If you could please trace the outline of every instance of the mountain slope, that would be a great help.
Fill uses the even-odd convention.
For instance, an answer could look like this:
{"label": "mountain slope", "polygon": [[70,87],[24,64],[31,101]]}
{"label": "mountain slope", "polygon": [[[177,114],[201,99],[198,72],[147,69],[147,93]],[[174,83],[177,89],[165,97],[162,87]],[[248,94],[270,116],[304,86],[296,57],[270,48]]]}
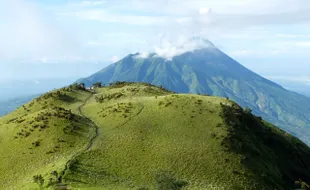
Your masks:
{"label": "mountain slope", "polygon": [[[41,96],[19,108],[15,111],[7,115],[0,118],[0,182],[0,189],[34,189],[35,186],[32,181],[33,176],[39,173],[48,173],[55,170],[60,173],[68,159],[77,152],[85,147],[94,133],[94,129],[90,121],[78,114],[78,108],[86,99],[91,93],[76,91],[58,90]],[[48,177],[45,182],[48,183]]]}
{"label": "mountain slope", "polygon": [[[290,189],[294,187],[294,181],[300,177],[306,181],[310,178],[310,149],[304,143],[256,117],[233,102],[224,98],[196,95],[176,94],[157,87],[146,84],[128,83],[118,83],[104,88],[96,89],[95,95],[87,91],[63,89],[48,93],[0,119],[0,146],[5,148],[0,150],[0,189],[33,189],[37,186],[32,181],[32,175],[42,175],[45,181],[43,186],[47,188],[51,172],[55,170],[59,173],[57,180],[62,180],[55,186],[73,189],[207,189],[221,188],[226,189]],[[40,126],[31,130],[36,125]]]}
{"label": "mountain slope", "polygon": [[84,79],[81,79],[77,82],[83,82],[88,86],[99,81],[105,84],[117,81],[147,82],[157,85],[161,85],[170,90],[181,93],[195,93],[208,94],[217,96],[228,97],[244,107],[248,106],[252,109],[254,113],[261,116],[265,119],[297,136],[310,145],[310,98],[287,90],[283,88],[279,85],[264,78],[247,69],[215,47],[211,46],[212,47],[199,49],[176,56],[170,60],[160,57],[154,53],[145,58],[141,58],[141,54],[131,54],[119,61]]}

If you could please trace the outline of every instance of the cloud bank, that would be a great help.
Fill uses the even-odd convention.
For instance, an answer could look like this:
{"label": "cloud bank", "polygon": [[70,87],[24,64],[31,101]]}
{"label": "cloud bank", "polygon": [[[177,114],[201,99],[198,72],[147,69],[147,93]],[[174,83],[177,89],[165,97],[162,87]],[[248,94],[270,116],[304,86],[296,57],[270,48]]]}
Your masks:
{"label": "cloud bank", "polygon": [[201,37],[193,37],[189,39],[185,38],[186,37],[182,37],[175,41],[168,41],[167,39],[163,38],[161,42],[160,46],[154,47],[154,52],[158,55],[167,59],[170,59],[174,57],[182,54],[186,52],[190,52],[196,50],[196,49],[207,48],[211,50],[212,49],[216,47],[212,44],[212,43],[205,39]]}
{"label": "cloud bank", "polygon": [[48,18],[35,4],[20,0],[12,0],[8,1],[1,1],[0,12],[0,28],[1,26],[0,35],[0,60],[7,60],[24,61],[29,60],[57,60],[62,59],[67,60],[76,56],[78,44],[74,39],[61,30],[54,22],[54,20]]}
{"label": "cloud bank", "polygon": [[[294,24],[310,24],[310,1],[306,0],[193,0],[129,0],[116,0],[112,1],[94,0],[77,1],[66,3],[55,2],[51,5],[42,1],[12,0],[8,1],[0,0],[1,4],[0,9],[0,60],[33,60],[43,62],[57,62],[61,61],[68,62],[100,60],[110,60],[114,56],[121,57],[129,53],[138,51],[145,52],[155,52],[159,55],[169,58],[197,48],[201,48],[201,44],[185,41],[194,36],[201,36],[215,41],[223,36],[222,41],[233,38],[242,40],[258,38],[256,35],[260,28],[264,28]],[[310,47],[308,42],[299,39],[310,35],[305,32],[298,35],[288,32],[275,37],[280,39],[287,38],[296,39],[294,47],[305,48]],[[246,49],[230,51],[239,56],[250,55],[256,50]],[[273,56],[278,54],[280,49],[273,49]],[[262,33],[261,39],[265,39],[268,34]],[[219,42],[220,46],[224,44]],[[230,44],[229,40],[226,44]]]}

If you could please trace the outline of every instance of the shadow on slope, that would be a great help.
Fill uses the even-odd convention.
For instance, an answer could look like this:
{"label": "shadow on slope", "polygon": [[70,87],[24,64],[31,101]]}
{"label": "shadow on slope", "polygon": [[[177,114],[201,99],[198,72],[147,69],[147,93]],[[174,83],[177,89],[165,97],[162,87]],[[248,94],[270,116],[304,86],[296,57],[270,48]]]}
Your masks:
{"label": "shadow on slope", "polygon": [[264,184],[268,184],[267,189],[271,187],[279,189],[287,189],[294,188],[294,182],[299,178],[310,180],[310,150],[305,144],[296,138],[264,121],[259,117],[255,117],[248,108],[244,110],[235,103],[233,107],[222,104],[223,112],[223,117],[228,128],[229,134],[223,142],[223,145],[230,151],[243,155],[242,164],[244,165],[255,174],[256,178],[264,181]]}

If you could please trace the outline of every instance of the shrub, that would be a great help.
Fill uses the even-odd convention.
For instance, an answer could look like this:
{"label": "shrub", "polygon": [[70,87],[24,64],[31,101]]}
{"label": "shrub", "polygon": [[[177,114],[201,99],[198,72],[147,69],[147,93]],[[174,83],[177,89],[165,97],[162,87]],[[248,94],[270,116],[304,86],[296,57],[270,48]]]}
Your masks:
{"label": "shrub", "polygon": [[196,103],[199,105],[203,104],[202,103],[202,100],[198,99]]}
{"label": "shrub", "polygon": [[41,146],[40,145],[40,141],[38,140],[34,142],[31,144],[35,147]]}
{"label": "shrub", "polygon": [[136,190],[149,190],[149,188],[145,187],[141,187]]}
{"label": "shrub", "polygon": [[244,113],[247,114],[251,114],[252,112],[252,110],[248,107],[247,106],[244,110]]}
{"label": "shrub", "polygon": [[40,189],[40,190],[43,189],[44,181],[44,179],[42,175],[36,175],[32,177],[34,178],[33,179],[34,183],[38,184]]}
{"label": "shrub", "polygon": [[77,159],[72,160],[70,163],[69,161],[68,168],[69,169],[71,170],[74,171],[78,168],[79,162]]}
{"label": "shrub", "polygon": [[57,171],[53,171],[50,173],[52,177],[49,179],[49,185],[48,183],[49,186],[54,185],[56,185],[58,181],[58,178],[59,176]]}
{"label": "shrub", "polygon": [[215,134],[217,133],[211,132],[210,136],[212,137],[210,138],[214,138],[218,135]]}
{"label": "shrub", "polygon": [[97,88],[101,88],[102,87],[102,83],[101,82],[97,82],[92,85]]}
{"label": "shrub", "polygon": [[157,189],[160,190],[179,190],[188,185],[188,183],[186,181],[182,180],[178,180],[174,177],[169,172],[161,171],[155,175],[155,179],[157,183]]}
{"label": "shrub", "polygon": [[26,131],[24,136],[27,137],[31,134],[29,131]]}

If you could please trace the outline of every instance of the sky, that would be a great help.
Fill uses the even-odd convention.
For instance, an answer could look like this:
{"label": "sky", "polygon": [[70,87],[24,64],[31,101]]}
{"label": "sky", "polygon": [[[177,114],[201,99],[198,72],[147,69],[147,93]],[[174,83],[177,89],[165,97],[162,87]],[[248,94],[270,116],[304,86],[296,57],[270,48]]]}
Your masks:
{"label": "sky", "polygon": [[120,59],[130,53],[143,52],[141,53],[155,52],[171,56],[182,53],[188,49],[179,50],[178,47],[191,37],[198,36],[208,39],[220,49],[251,70],[283,85],[289,84],[293,87],[297,84],[303,88],[310,87],[310,0],[304,0],[145,0],[95,0],[91,1],[67,0],[0,0],[0,81],[16,79],[63,78],[79,78],[90,74]]}

